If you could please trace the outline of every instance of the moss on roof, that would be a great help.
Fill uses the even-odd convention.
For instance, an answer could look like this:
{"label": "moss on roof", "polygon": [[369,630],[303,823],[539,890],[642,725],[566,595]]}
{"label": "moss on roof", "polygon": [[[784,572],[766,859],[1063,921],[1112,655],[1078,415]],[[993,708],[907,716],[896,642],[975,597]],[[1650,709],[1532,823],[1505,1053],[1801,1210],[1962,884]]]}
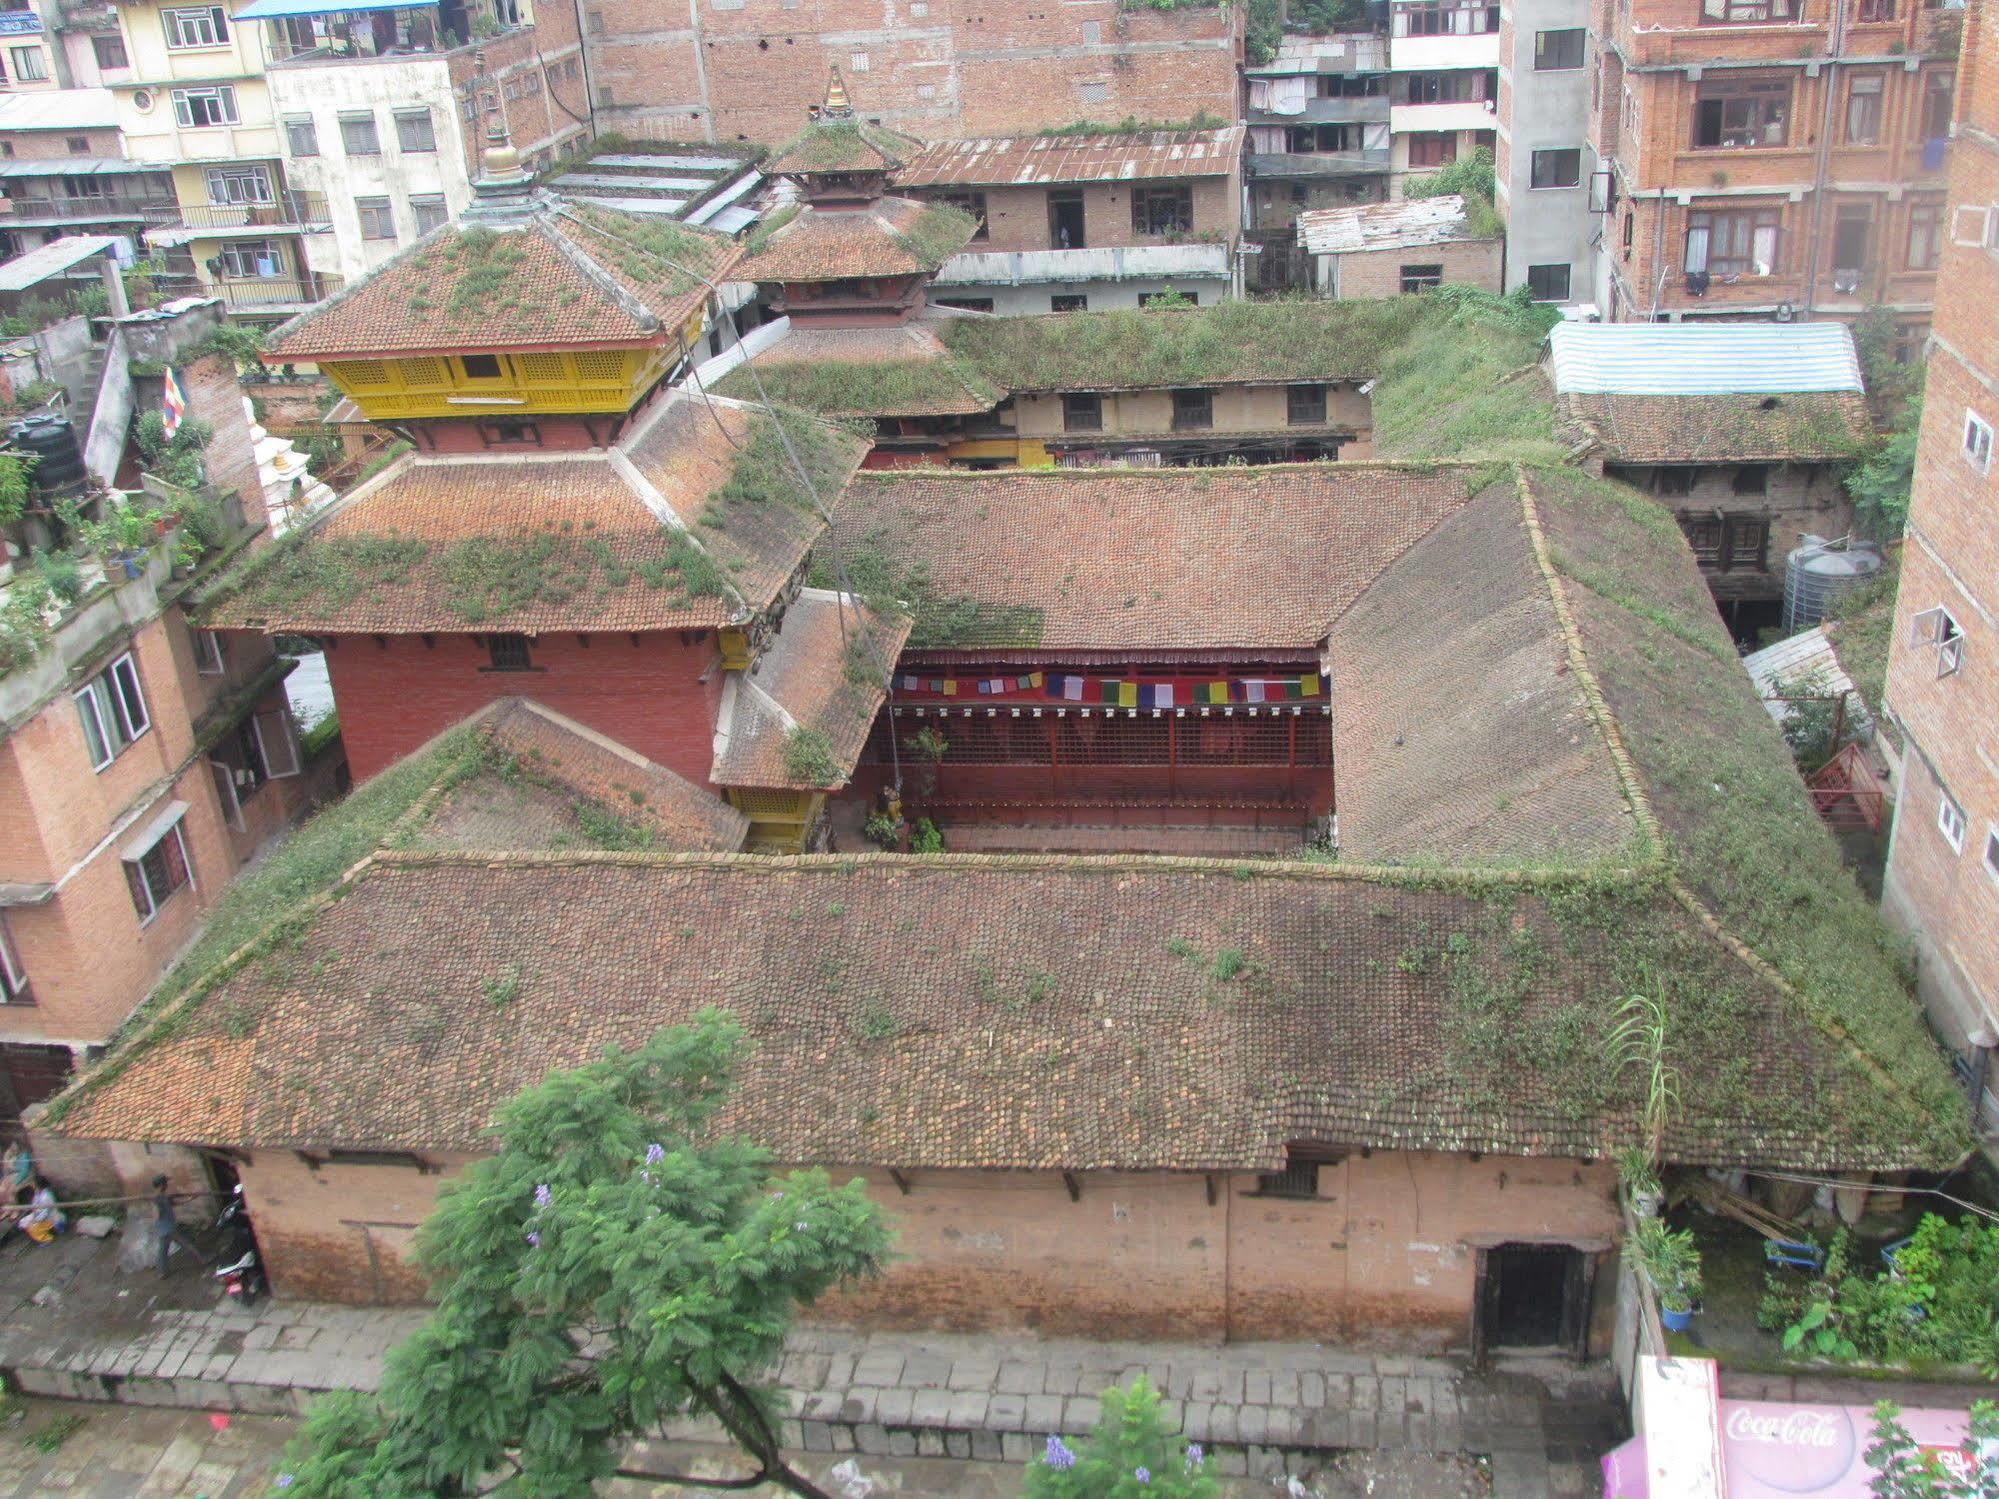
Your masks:
{"label": "moss on roof", "polygon": [[838,416],[952,414],[974,409],[989,410],[1004,397],[960,358],[949,356],[939,359],[825,361],[777,363],[759,359],[755,378],[743,367],[732,370],[713,387],[718,395],[747,400],[758,399],[758,380],[771,401],[805,410]]}
{"label": "moss on roof", "polygon": [[1127,309],[1073,314],[954,320],[945,340],[991,383],[1010,392],[1194,385],[1249,380],[1278,382],[1372,377],[1388,352],[1408,332],[1415,306],[1406,300],[1348,301],[1304,298],[1263,301],[1232,300],[1192,309]]}
{"label": "moss on roof", "polygon": [[842,171],[882,171],[901,165],[921,149],[921,142],[900,132],[859,119],[847,118],[819,121],[781,148],[769,164],[773,174],[803,174]]}

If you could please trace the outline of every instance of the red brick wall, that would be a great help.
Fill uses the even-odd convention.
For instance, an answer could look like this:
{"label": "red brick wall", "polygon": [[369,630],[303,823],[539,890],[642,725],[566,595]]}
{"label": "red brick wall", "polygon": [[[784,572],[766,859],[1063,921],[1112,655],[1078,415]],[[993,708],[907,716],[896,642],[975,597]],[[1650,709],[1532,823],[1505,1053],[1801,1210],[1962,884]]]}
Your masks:
{"label": "red brick wall", "polygon": [[[62,159],[81,154],[87,157],[109,159],[124,158],[126,154],[120,130],[114,128],[104,129],[85,129],[17,130],[0,132],[0,136],[13,145],[13,159],[28,160],[49,160]],[[85,136],[90,147],[86,153],[70,152],[67,143],[69,138],[76,135]],[[117,192],[128,191],[128,186],[122,182]]]}
{"label": "red brick wall", "polygon": [[[1605,42],[1593,141],[1600,156],[1616,159],[1620,203],[1604,227],[1620,286],[1618,316],[1642,319],[1653,308],[1706,315],[1806,301],[1832,315],[1854,315],[1874,301],[1924,309],[1931,299],[1936,273],[1905,265],[1910,206],[1938,201],[1941,174],[1923,169],[1920,119],[1925,72],[1950,70],[1942,58],[1913,72],[1904,67],[1930,44],[1935,13],[1911,3],[1893,23],[1849,25],[1840,54],[1862,65],[1806,63],[1829,55],[1828,5],[1808,3],[1806,26],[1699,25],[1699,7],[1681,0],[1635,0],[1599,7],[1597,30]],[[1770,76],[1791,81],[1789,127],[1784,145],[1746,149],[1693,149],[1694,102],[1702,84],[1684,69],[1720,61],[1768,63]],[[1683,272],[1687,212],[1746,207],[1776,207],[1782,218],[1777,269],[1769,276],[1744,276],[1731,285],[1716,279],[1700,298],[1687,293]],[[1834,223],[1841,205],[1870,206],[1873,224],[1866,279],[1854,294],[1834,292],[1830,259]],[[1849,81],[1855,71],[1879,75],[1883,84],[1881,126],[1876,145],[1849,145],[1844,134]],[[1825,193],[1812,194],[1821,135],[1827,134]],[[1636,102],[1635,131],[1625,129],[1621,113],[1627,88]],[[1819,247],[1816,275],[1808,278],[1808,251],[1815,240]],[[1621,250],[1627,216],[1631,222],[1632,249]],[[1744,188],[1770,188],[1769,197],[1744,196]]]}
{"label": "red brick wall", "polygon": [[[556,3],[535,7],[534,26],[454,53],[449,60],[453,84],[465,91],[475,85],[500,107],[513,145],[525,161],[560,142],[589,135],[589,102],[575,5]],[[476,169],[486,144],[484,132],[492,119],[483,113],[477,127],[461,121],[458,132],[468,164]]]}
{"label": "red brick wall", "polygon": [[325,654],[352,774],[356,782],[368,778],[491,701],[508,696],[528,696],[612,738],[698,784],[706,784],[713,757],[713,731],[722,682],[717,644],[712,633],[684,645],[678,632],[638,635],[606,634],[542,636],[532,644],[533,672],[486,671],[490,655],[467,635],[434,635],[432,646],[413,636],[344,636]]}
{"label": "red brick wall", "polygon": [[1241,5],[1167,11],[1122,8],[1116,0],[1077,0],[1051,7],[994,6],[963,0],[893,0],[887,7],[850,0],[697,0],[691,25],[685,8],[669,15],[640,0],[583,0],[601,126],[649,137],[783,142],[803,128],[807,106],[822,99],[830,65],[841,67],[860,112],[930,139],[1017,133],[1083,120],[1184,119],[1202,110],[1226,121],[1237,117]]}
{"label": "red brick wall", "polygon": [[[1947,1039],[1960,1044],[1970,1031],[1999,1029],[1999,873],[1984,861],[1987,837],[1999,824],[1999,767],[1993,759],[1992,725],[1999,722],[1999,617],[1999,464],[1982,473],[1963,452],[1968,412],[1999,427],[1999,256],[1978,244],[1988,209],[1999,211],[1999,6],[1987,2],[1973,17],[1963,53],[1958,101],[1960,128],[1949,160],[1953,225],[1966,244],[1946,244],[1886,692],[1888,708],[1904,726],[1908,749],[1884,893],[1885,911],[1917,936],[1920,987]],[[1910,645],[1913,616],[1938,606],[1948,609],[1965,637],[1963,669],[1939,678],[1934,648]],[[1953,850],[1937,828],[1938,802],[1946,792],[1963,810],[1967,825],[1963,850]]]}
{"label": "red brick wall", "polygon": [[242,500],[246,522],[255,529],[266,525],[267,515],[244,392],[237,380],[233,362],[213,354],[184,367],[180,372],[190,416],[212,426],[215,434],[204,456],[209,480],[218,490],[237,492]]}
{"label": "red brick wall", "polygon": [[[895,1231],[895,1258],[880,1279],[855,1286],[815,1307],[814,1320],[912,1328],[1035,1330],[1048,1335],[1198,1338],[1316,1337],[1405,1349],[1462,1349],[1468,1340],[1477,1245],[1502,1240],[1608,1242],[1618,1232],[1611,1171],[1570,1161],[1381,1152],[1321,1168],[1317,1201],[1257,1197],[1254,1175],[1218,1175],[1212,1203],[1202,1175],[1079,1173],[1075,1200],[1056,1173],[910,1172],[906,1196],[885,1173],[861,1173]],[[393,1256],[431,1207],[440,1178],[405,1168],[328,1166],[312,1173],[288,1153],[258,1152],[242,1175],[279,1294],[362,1302],[415,1298],[419,1283]]]}
{"label": "red brick wall", "polygon": [[[1051,238],[1047,186],[968,188],[963,191],[984,193],[989,235],[966,246],[972,252],[1032,251],[1059,248]],[[1132,226],[1130,189],[1122,184],[1081,184],[1088,248],[1165,243],[1165,237],[1135,234]],[[1194,233],[1230,237],[1237,229],[1237,195],[1229,176],[1190,179]],[[911,195],[927,199],[945,196],[945,190],[926,190]]]}
{"label": "red brick wall", "polygon": [[1502,249],[1500,241],[1492,240],[1370,251],[1350,252],[1336,256],[1337,296],[1348,299],[1380,298],[1401,295],[1403,265],[1442,265],[1445,283],[1464,283],[1495,292],[1501,291]]}

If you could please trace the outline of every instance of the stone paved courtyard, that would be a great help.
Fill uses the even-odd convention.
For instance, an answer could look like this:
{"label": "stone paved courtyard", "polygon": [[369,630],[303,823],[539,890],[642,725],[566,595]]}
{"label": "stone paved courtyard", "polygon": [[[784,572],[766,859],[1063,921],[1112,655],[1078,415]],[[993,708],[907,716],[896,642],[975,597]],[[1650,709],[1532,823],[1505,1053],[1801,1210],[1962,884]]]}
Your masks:
{"label": "stone paved courtyard", "polygon": [[[1209,1448],[1217,1471],[1261,1493],[1292,1474],[1324,1488],[1370,1458],[1385,1465],[1376,1483],[1415,1473],[1409,1493],[1483,1493],[1488,1474],[1494,1499],[1591,1494],[1596,1457],[1622,1435],[1599,1373],[1557,1363],[1527,1371],[1474,1374],[1449,1361],[1375,1355],[1312,1344],[1118,1344],[1073,1340],[799,1329],[776,1373],[787,1392],[786,1446],[827,1467],[850,1456],[867,1470],[902,1471],[938,1464],[975,1492],[974,1471],[989,1463],[1015,1473],[1052,1431],[1078,1437],[1094,1424],[1101,1390],[1145,1374],[1162,1393],[1168,1419]],[[170,1278],[120,1269],[117,1239],[99,1243],[71,1236],[43,1248],[18,1243],[0,1250],[0,1366],[22,1392],[51,1398],[286,1417],[326,1389],[376,1387],[384,1353],[419,1321],[421,1313],[266,1300],[250,1310],[225,1304],[197,1265],[184,1265]],[[692,1422],[669,1433],[681,1442],[718,1442],[721,1433]]]}

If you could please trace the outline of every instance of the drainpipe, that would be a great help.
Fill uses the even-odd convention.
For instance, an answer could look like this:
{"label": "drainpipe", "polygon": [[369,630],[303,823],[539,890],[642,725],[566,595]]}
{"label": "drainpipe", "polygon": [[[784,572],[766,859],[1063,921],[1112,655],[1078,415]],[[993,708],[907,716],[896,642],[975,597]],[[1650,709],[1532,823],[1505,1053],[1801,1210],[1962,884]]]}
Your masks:
{"label": "drainpipe", "polygon": [[1813,178],[1810,195],[1813,230],[1807,237],[1807,261],[1801,319],[1809,321],[1814,311],[1821,255],[1831,139],[1834,122],[1840,64],[1838,60],[1843,53],[1847,0],[1831,0],[1828,59],[1822,74],[1823,103],[1821,124],[1815,153]]}

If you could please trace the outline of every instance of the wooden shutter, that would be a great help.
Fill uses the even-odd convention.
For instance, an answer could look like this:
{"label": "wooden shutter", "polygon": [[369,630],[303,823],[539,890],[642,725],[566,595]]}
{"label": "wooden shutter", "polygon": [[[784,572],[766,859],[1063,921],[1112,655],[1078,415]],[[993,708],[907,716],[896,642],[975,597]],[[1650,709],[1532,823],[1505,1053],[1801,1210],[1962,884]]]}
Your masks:
{"label": "wooden shutter", "polygon": [[135,909],[142,921],[150,919],[155,909],[150,893],[146,886],[143,870],[138,862],[127,860],[122,863]]}
{"label": "wooden shutter", "polygon": [[233,769],[221,760],[211,758],[208,762],[216,784],[218,798],[226,825],[233,831],[242,832],[245,827],[238,795],[235,788]]}

